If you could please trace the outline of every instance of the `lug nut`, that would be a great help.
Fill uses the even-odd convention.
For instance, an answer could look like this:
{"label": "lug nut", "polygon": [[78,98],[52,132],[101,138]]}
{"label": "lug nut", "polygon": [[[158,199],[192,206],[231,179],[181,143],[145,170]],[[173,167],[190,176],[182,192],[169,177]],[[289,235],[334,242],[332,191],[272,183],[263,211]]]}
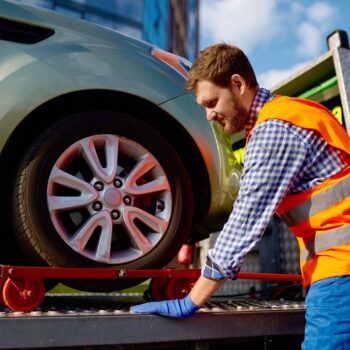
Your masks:
{"label": "lug nut", "polygon": [[103,207],[101,202],[97,201],[95,202],[94,202],[92,206],[93,210],[98,211],[100,211],[102,208]]}
{"label": "lug nut", "polygon": [[132,201],[130,196],[125,196],[123,199],[124,204],[126,205],[130,205]]}
{"label": "lug nut", "polygon": [[102,182],[99,181],[94,184],[94,188],[98,191],[102,191],[104,188],[104,186]]}
{"label": "lug nut", "polygon": [[111,213],[112,220],[116,220],[119,219],[120,215],[120,212],[117,210],[112,210]]}
{"label": "lug nut", "polygon": [[115,179],[114,182],[114,186],[118,188],[122,187],[122,185],[123,185],[121,180],[119,179]]}
{"label": "lug nut", "polygon": [[156,207],[158,211],[163,211],[165,207],[164,202],[162,201],[157,201],[157,203]]}

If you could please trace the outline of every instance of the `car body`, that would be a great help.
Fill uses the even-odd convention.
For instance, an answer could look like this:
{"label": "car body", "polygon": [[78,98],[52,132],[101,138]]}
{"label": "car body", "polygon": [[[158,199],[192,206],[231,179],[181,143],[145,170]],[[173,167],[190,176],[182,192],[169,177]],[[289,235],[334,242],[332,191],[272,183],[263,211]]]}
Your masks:
{"label": "car body", "polygon": [[48,10],[14,2],[1,1],[0,6],[0,146],[3,190],[1,196],[3,244],[0,257],[5,263],[21,260],[28,264],[35,263],[56,266],[122,266],[128,268],[161,267],[170,261],[186,240],[199,240],[220,228],[230,211],[238,190],[241,168],[232,155],[230,141],[217,126],[207,122],[204,110],[197,105],[194,95],[184,89],[186,70],[189,64],[184,59],[162,51],[149,44],[126,36],[118,32]]}

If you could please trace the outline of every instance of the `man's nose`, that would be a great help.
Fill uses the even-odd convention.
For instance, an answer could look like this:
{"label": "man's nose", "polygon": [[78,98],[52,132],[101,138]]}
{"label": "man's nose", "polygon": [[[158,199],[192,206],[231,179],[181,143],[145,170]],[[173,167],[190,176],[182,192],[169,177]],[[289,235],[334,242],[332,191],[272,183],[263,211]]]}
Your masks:
{"label": "man's nose", "polygon": [[215,111],[208,109],[207,110],[207,120],[210,121],[215,121],[217,118],[217,113]]}

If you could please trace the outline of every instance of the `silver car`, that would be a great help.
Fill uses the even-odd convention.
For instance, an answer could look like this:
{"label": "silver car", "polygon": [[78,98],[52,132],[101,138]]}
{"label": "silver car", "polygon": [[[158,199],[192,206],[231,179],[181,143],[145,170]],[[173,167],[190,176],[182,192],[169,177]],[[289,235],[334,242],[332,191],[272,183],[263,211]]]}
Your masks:
{"label": "silver car", "polygon": [[[230,211],[238,190],[240,167],[232,154],[230,142],[219,129],[207,122],[204,110],[198,106],[193,95],[183,88],[190,63],[182,58],[159,49],[147,43],[133,39],[115,31],[51,11],[14,2],[0,1],[0,140],[2,189],[0,202],[2,233],[0,262],[82,267],[113,266],[128,268],[149,268],[162,267],[174,258],[182,244],[188,240],[200,240],[220,227]],[[94,283],[88,281],[80,288],[105,290],[122,288],[126,284]]]}

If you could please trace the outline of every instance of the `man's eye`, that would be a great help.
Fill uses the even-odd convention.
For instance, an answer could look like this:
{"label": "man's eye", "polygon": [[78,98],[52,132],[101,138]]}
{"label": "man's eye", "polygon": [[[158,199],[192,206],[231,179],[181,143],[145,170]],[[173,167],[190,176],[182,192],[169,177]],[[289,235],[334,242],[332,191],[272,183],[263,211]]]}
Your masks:
{"label": "man's eye", "polygon": [[206,106],[209,108],[211,108],[215,107],[216,103],[216,100],[212,100],[212,101],[207,102]]}

